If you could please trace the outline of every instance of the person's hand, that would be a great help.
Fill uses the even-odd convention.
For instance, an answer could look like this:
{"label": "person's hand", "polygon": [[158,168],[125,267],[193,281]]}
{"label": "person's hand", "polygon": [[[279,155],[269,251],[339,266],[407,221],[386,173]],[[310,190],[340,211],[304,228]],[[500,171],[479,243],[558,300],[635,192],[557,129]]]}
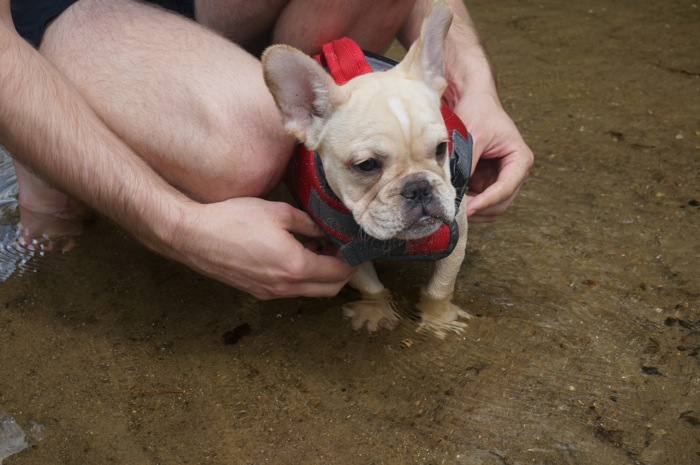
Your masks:
{"label": "person's hand", "polygon": [[294,235],[310,238],[321,238],[325,235],[307,214],[285,203],[272,202],[256,198],[237,198],[214,204],[191,204],[187,211],[188,218],[180,221],[181,230],[173,233],[173,257],[200,272],[251,294],[263,300],[281,297],[307,296],[312,297],[336,295],[349,279],[354,269],[343,260],[334,256],[314,252],[297,239]]}
{"label": "person's hand", "polygon": [[473,155],[473,172],[470,179],[467,203],[467,213],[472,222],[491,222],[504,213],[513,201],[527,177],[534,160],[533,153],[526,144],[512,120],[505,112],[496,97],[489,94],[467,94],[456,103],[454,110],[461,118],[474,140]]}

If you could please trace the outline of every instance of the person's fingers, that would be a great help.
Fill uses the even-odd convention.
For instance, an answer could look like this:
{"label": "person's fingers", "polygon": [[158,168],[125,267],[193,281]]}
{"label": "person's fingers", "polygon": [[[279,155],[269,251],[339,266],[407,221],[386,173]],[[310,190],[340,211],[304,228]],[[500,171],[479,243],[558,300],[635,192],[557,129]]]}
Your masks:
{"label": "person's fingers", "polygon": [[495,222],[499,218],[501,214],[485,214],[477,213],[469,217],[469,223],[488,223]]}
{"label": "person's fingers", "polygon": [[346,282],[350,277],[355,269],[348,264],[344,259],[329,255],[318,255],[305,248],[306,258],[306,267],[304,275],[309,282],[329,283],[338,282]]}
{"label": "person's fingers", "polygon": [[[329,247],[323,247],[320,253],[300,243],[300,255],[298,265],[291,263],[292,275],[297,275],[299,279],[314,282],[333,282],[346,281],[354,269],[344,260],[328,253]],[[325,237],[324,231],[304,212],[291,206],[287,211],[286,227],[290,232],[311,238],[318,238]]]}
{"label": "person's fingers", "polygon": [[290,205],[281,203],[277,206],[280,209],[279,216],[284,225],[285,229],[294,234],[298,234],[305,237],[312,238],[317,238],[324,237],[325,233],[314,221],[308,214]]}
{"label": "person's fingers", "polygon": [[322,238],[317,238],[315,239],[310,239],[303,242],[304,247],[318,254],[323,255],[337,256],[339,249],[339,247],[331,242]]}
{"label": "person's fingers", "polygon": [[294,287],[294,296],[315,297],[335,297],[345,285],[347,281],[336,283],[324,283],[308,282],[300,283]]}
{"label": "person's fingers", "polygon": [[483,215],[486,210],[493,210],[496,205],[500,205],[505,202],[510,197],[511,187],[503,181],[498,180],[482,192],[468,200],[467,205],[467,213],[468,217],[473,217],[477,214],[481,214]]}
{"label": "person's fingers", "polygon": [[343,260],[336,257],[316,254],[304,248],[304,253],[297,263],[302,264],[287,263],[283,272],[284,279],[279,279],[260,290],[255,296],[260,299],[267,300],[276,298],[304,296],[309,297],[328,297],[335,296],[345,285],[355,270]]}
{"label": "person's fingers", "polygon": [[496,180],[482,192],[472,197],[467,205],[467,213],[469,217],[475,217],[476,215],[487,216],[499,215],[505,212],[514,199],[527,178],[532,162],[531,152],[526,148],[530,155],[529,157],[523,156],[513,156],[502,159],[501,169]]}
{"label": "person's fingers", "polygon": [[275,281],[279,283],[300,283],[304,282],[335,283],[347,281],[355,269],[343,259],[335,256],[319,254],[306,247],[300,242],[293,240],[287,247],[288,252],[284,260],[280,261],[276,272]]}
{"label": "person's fingers", "polygon": [[281,298],[306,297],[331,297],[336,296],[347,282],[333,283],[325,283],[303,282],[301,283],[295,283],[277,287],[258,293],[253,294],[258,300],[271,300]]}
{"label": "person's fingers", "polygon": [[[490,197],[492,188],[498,188],[498,182],[492,185],[484,192],[472,197],[468,195],[467,204],[467,215],[471,222],[490,222],[494,221],[506,211],[517,196],[521,186],[516,187],[509,196],[502,200],[498,201],[499,197],[499,192]],[[497,199],[495,202],[491,199]]]}

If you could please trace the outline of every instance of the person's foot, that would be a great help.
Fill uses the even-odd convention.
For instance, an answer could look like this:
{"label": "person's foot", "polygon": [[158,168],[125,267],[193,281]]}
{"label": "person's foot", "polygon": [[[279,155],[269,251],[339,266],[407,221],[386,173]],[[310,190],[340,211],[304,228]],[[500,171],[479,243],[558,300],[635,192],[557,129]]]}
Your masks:
{"label": "person's foot", "polygon": [[84,204],[51,187],[29,171],[19,163],[14,162],[19,192],[18,200],[20,217],[18,228],[19,236],[17,244],[24,248],[43,251],[56,250],[66,252],[73,248],[75,241],[74,237],[82,232],[83,222],[93,216]]}

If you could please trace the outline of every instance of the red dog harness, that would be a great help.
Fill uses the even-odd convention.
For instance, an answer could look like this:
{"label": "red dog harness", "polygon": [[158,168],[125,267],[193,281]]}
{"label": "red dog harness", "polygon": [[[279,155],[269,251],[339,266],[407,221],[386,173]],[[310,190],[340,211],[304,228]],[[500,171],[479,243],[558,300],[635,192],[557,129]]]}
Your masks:
{"label": "red dog harness", "polygon": [[[426,237],[412,240],[379,240],[368,236],[355,221],[352,214],[331,189],[326,180],[321,160],[318,154],[299,143],[288,170],[286,183],[300,205],[326,233],[329,239],[338,246],[349,264],[353,266],[367,261],[386,260],[439,260],[449,255],[456,245],[459,233],[456,220],[449,225],[444,224],[434,233]],[[338,85],[344,84],[355,76],[377,71],[384,71],[395,66],[398,62],[385,57],[363,52],[353,40],[345,38],[324,45],[320,54],[313,57],[328,70]],[[443,102],[441,112],[450,136],[447,149],[450,156],[451,181],[456,190],[456,204],[457,210],[467,189],[471,170],[472,148],[472,138],[457,115]]]}

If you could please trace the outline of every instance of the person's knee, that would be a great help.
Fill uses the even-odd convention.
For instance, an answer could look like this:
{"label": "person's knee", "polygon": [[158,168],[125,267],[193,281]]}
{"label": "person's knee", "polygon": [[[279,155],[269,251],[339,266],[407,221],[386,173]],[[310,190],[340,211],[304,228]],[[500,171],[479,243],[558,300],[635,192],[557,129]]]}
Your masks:
{"label": "person's knee", "polygon": [[250,117],[248,121],[241,120],[240,115],[210,115],[217,121],[208,128],[206,144],[196,156],[201,160],[201,171],[198,176],[183,176],[189,180],[184,189],[195,199],[205,202],[214,202],[236,197],[261,197],[270,193],[281,181],[294,149],[295,139],[284,132],[277,113],[265,115],[265,109],[250,107]]}
{"label": "person's knee", "polygon": [[351,2],[320,0],[318,2],[298,1],[291,1],[281,14],[273,33],[273,43],[287,43],[310,53],[316,53],[324,43],[346,36],[354,39],[363,49],[377,53],[382,53],[387,49],[404,23],[415,3],[415,0],[360,0]]}
{"label": "person's knee", "polygon": [[[234,197],[263,197],[270,193],[281,181],[293,152],[294,142],[290,137],[282,140],[267,137],[257,138],[252,137],[242,145],[235,141],[229,145],[228,156],[231,161],[226,168],[226,172],[220,174],[221,180],[218,184],[218,192],[212,192],[218,200]],[[247,151],[247,153],[241,153],[241,149]]]}

